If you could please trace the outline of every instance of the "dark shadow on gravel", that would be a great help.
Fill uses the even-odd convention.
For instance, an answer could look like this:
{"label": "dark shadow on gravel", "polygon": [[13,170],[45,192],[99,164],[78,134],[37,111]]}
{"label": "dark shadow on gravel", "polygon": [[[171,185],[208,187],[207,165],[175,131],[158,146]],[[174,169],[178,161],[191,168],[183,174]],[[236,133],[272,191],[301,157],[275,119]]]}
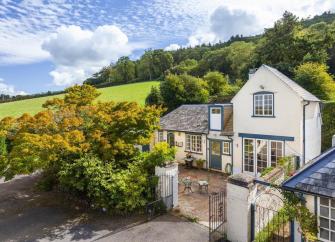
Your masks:
{"label": "dark shadow on gravel", "polygon": [[130,226],[132,224],[141,222],[145,220],[145,215],[121,217],[111,216],[99,212],[88,210],[66,199],[61,193],[53,192],[43,192],[36,190],[35,184],[38,180],[38,176],[22,176],[6,183],[0,182],[0,241],[37,241],[41,240],[48,241],[58,240],[69,241],[91,241],[104,236],[115,231],[119,231]]}

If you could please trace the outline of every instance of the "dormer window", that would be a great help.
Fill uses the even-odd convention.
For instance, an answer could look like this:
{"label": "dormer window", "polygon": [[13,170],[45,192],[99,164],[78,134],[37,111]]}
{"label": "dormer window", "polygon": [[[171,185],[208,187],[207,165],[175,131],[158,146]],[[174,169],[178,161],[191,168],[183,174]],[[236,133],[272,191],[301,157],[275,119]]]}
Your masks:
{"label": "dormer window", "polygon": [[255,93],[254,96],[254,116],[267,117],[273,117],[274,115],[274,97],[273,93],[266,92],[263,92],[259,93]]}
{"label": "dormer window", "polygon": [[217,105],[215,106],[210,106],[209,109],[210,116],[209,117],[209,129],[215,131],[221,131],[222,127],[223,117],[222,118],[223,112],[223,107],[221,106],[217,106]]}

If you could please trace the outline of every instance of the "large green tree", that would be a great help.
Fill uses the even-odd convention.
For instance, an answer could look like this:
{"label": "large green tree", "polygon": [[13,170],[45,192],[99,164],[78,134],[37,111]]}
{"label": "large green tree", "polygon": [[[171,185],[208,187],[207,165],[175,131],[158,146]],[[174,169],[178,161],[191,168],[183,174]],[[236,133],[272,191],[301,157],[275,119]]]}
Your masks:
{"label": "large green tree", "polygon": [[335,83],[332,77],[328,72],[328,69],[326,65],[317,63],[308,62],[299,66],[295,71],[295,79],[299,84],[322,100],[335,100]]}
{"label": "large green tree", "polygon": [[184,74],[182,75],[168,75],[165,80],[161,82],[160,89],[161,94],[165,103],[169,110],[171,110],[183,104],[195,104],[204,103],[208,102],[209,97],[208,86],[206,82],[203,79],[194,77],[189,75]]}
{"label": "large green tree", "polygon": [[229,84],[227,76],[224,75],[219,72],[215,71],[213,72],[209,72],[204,76],[204,80],[207,82],[209,91],[209,94],[212,95],[222,94],[224,90],[225,87]]}

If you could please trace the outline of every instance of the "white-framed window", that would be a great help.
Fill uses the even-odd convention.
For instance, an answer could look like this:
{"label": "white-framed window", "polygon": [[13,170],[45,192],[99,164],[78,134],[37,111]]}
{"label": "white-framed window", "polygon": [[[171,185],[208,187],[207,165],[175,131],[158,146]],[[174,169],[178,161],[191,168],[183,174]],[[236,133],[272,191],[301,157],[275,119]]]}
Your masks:
{"label": "white-framed window", "polygon": [[223,152],[222,150],[223,154],[230,155],[230,142],[226,141],[223,141]]}
{"label": "white-framed window", "polygon": [[202,151],[202,135],[200,135],[186,134],[186,151],[194,152],[199,153],[203,152]]}
{"label": "white-framed window", "polygon": [[272,167],[276,167],[278,163],[278,160],[283,157],[283,142],[281,141],[271,141],[270,159],[271,165]]}
{"label": "white-framed window", "polygon": [[158,131],[158,142],[163,142],[164,140],[164,135],[163,131]]}
{"label": "white-framed window", "polygon": [[335,241],[335,199],[319,198],[318,216],[318,220],[320,229],[319,232],[319,239],[326,242]]}
{"label": "white-framed window", "polygon": [[273,116],[274,114],[274,110],[273,106],[274,102],[274,95],[271,93],[262,94],[264,93],[260,94],[254,94],[254,115],[257,116]]}
{"label": "white-framed window", "polygon": [[243,152],[244,170],[248,172],[257,173],[261,173],[265,169],[272,166],[276,167],[280,158],[284,155],[284,141],[276,141],[272,140],[260,139],[244,138],[243,147]]}
{"label": "white-framed window", "polygon": [[243,146],[244,154],[244,170],[248,172],[254,172],[254,139],[244,139],[244,148]]}

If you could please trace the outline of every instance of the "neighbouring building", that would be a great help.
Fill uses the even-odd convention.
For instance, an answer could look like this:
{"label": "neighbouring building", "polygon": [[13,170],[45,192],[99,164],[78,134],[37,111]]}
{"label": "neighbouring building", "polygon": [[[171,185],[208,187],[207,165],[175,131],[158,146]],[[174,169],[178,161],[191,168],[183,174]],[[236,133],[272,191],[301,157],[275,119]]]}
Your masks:
{"label": "neighbouring building", "polygon": [[[287,190],[302,194],[307,208],[317,217],[319,235],[318,233],[318,240],[328,242],[335,241],[335,147],[333,147],[309,162],[296,174],[282,184],[282,187]],[[296,231],[295,235],[296,241],[301,241],[301,235]],[[332,145],[335,145],[334,141]],[[298,228],[298,225],[294,227]]]}
{"label": "neighbouring building", "polygon": [[167,141],[171,146],[177,147],[177,160],[183,160],[189,151],[195,159],[202,159],[207,160],[203,167],[224,172],[232,169],[234,173],[246,173],[257,176],[267,167],[276,166],[279,159],[284,156],[294,156],[301,165],[319,155],[321,151],[321,127],[322,123],[319,99],[277,70],[266,65],[262,65],[259,69],[250,75],[248,81],[228,104],[215,104],[183,105],[161,118],[161,129],[156,132],[155,142]]}

